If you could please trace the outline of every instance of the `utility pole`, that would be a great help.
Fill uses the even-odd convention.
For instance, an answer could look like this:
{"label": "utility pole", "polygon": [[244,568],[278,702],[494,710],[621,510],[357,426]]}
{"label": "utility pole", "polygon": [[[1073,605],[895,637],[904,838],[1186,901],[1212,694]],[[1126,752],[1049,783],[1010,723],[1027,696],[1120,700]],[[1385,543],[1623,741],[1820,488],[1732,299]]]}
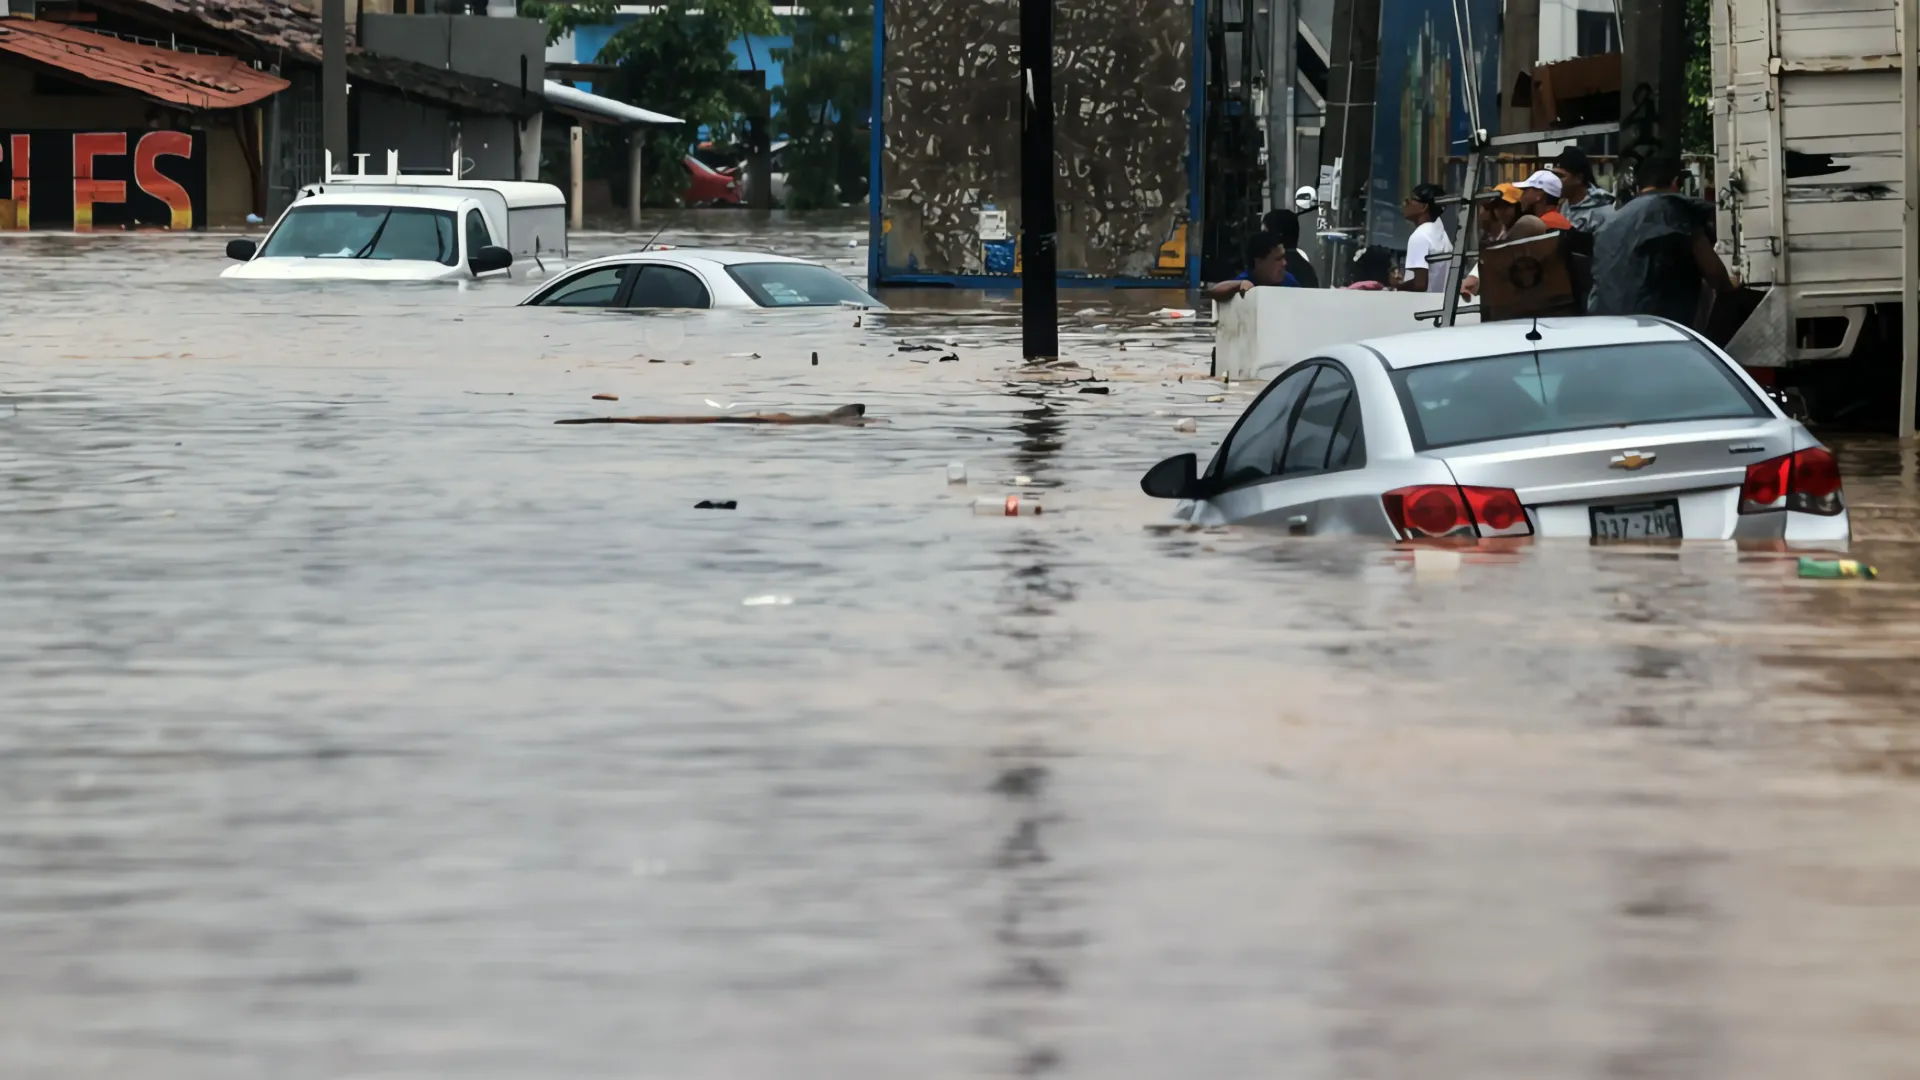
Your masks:
{"label": "utility pole", "polygon": [[[349,159],[349,137],[346,65],[346,0],[322,0],[322,120],[324,149],[332,154],[334,162],[343,168]],[[309,178],[299,178],[303,184]]]}
{"label": "utility pole", "polygon": [[1057,275],[1054,122],[1052,82],[1053,54],[1053,0],[1020,0],[1020,32],[1022,76],[1021,209],[1022,306],[1023,354],[1028,361],[1055,359],[1059,356],[1057,314]]}
{"label": "utility pole", "polygon": [[1622,127],[1620,142],[1622,157],[1668,156],[1677,159],[1682,155],[1682,128],[1686,107],[1685,75],[1688,43],[1684,0],[1622,0],[1620,10],[1622,45]]}

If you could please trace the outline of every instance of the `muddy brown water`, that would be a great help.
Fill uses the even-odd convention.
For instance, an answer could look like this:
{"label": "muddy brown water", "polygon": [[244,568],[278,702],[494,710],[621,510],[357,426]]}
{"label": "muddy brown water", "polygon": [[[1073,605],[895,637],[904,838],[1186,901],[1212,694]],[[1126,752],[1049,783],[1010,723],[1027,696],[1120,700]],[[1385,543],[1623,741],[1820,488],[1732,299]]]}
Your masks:
{"label": "muddy brown water", "polygon": [[[891,315],[627,315],[513,309],[522,287],[265,286],[218,282],[223,237],[29,237],[0,248],[0,1076],[173,1078],[870,1077],[1886,1077],[1920,1075],[1920,733],[1913,724],[1920,605],[1915,453],[1886,440],[1842,447],[1860,554],[1887,574],[1873,585],[1798,581],[1782,555],[1707,545],[1652,551],[1551,544],[1446,559],[1365,543],[1172,530],[1136,482],[1159,457],[1215,445],[1250,390],[1178,381],[1206,367],[1205,335],[1141,317],[1174,297],[1064,293],[1066,353],[1109,376],[1109,396],[1007,380],[1018,351],[1014,309],[981,295],[894,295]],[[860,428],[554,426],[564,416],[712,411],[705,399],[803,413],[859,401],[884,424]],[[681,219],[662,242],[763,243],[859,268],[859,222],[753,225],[728,215]],[[1049,508],[1041,518],[974,517],[968,505],[1021,475]],[[949,364],[898,345],[951,341]]]}

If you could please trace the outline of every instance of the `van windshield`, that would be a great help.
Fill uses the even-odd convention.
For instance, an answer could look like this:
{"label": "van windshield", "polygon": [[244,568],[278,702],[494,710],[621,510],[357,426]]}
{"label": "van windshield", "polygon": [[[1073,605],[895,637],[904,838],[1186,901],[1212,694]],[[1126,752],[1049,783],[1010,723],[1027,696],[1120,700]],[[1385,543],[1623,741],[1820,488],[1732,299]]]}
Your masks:
{"label": "van windshield", "polygon": [[292,208],[268,239],[259,257],[265,258],[327,258],[424,261],[450,266],[457,265],[458,247],[454,214],[450,211],[413,207],[330,205]]}

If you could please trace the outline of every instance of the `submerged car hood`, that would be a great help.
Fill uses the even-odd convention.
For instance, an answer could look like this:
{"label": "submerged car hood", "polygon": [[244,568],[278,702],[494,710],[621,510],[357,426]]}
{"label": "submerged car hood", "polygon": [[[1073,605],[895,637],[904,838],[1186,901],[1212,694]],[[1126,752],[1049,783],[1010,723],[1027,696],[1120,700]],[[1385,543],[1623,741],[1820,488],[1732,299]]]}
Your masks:
{"label": "submerged car hood", "polygon": [[426,261],[335,258],[256,258],[228,268],[222,274],[222,278],[262,280],[422,281],[467,276],[464,267]]}

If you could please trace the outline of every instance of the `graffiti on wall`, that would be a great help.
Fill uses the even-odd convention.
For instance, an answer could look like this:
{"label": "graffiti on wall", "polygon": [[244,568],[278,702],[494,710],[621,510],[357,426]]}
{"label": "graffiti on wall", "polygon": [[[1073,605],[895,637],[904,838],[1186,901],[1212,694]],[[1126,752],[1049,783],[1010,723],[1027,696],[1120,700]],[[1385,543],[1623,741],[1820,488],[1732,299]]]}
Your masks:
{"label": "graffiti on wall", "polygon": [[182,230],[204,225],[207,187],[206,140],[203,133],[169,130],[52,131],[0,131],[0,229],[68,229],[77,231],[144,226]]}

